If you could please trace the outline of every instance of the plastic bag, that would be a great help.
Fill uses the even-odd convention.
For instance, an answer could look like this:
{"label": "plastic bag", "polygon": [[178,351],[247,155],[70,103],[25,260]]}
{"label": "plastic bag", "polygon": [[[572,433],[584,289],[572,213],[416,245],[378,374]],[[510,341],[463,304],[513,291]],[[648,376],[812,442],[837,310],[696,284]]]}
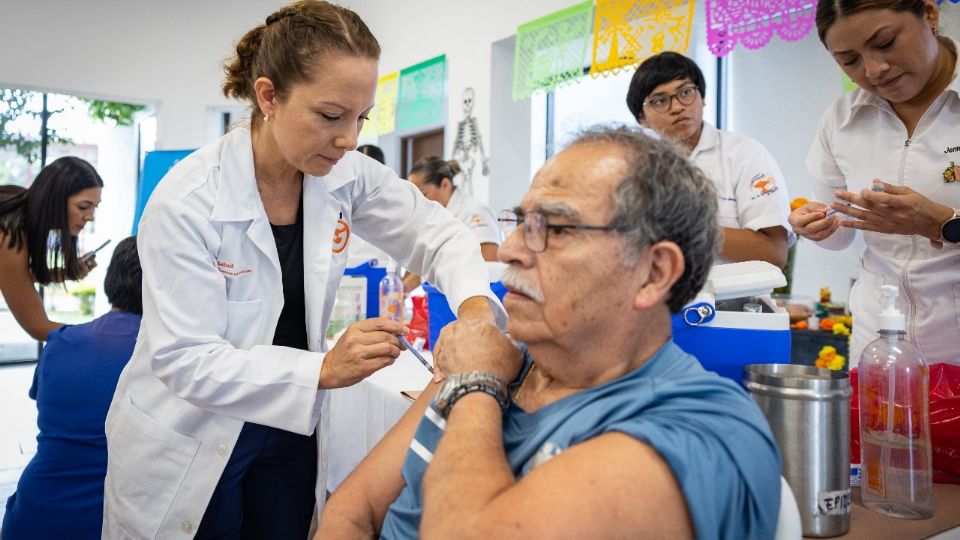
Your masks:
{"label": "plastic bag", "polygon": [[427,301],[427,296],[415,296],[411,297],[413,308],[412,318],[408,324],[409,332],[408,339],[412,344],[418,338],[422,338],[424,342],[423,346],[425,349],[430,347],[429,338],[429,315]]}
{"label": "plastic bag", "polygon": [[[933,482],[938,483],[960,484],[960,366],[939,363],[930,366],[930,420],[932,453]],[[860,464],[858,370],[853,368],[850,372],[850,382],[853,390],[850,411],[851,445],[850,449],[851,463]]]}

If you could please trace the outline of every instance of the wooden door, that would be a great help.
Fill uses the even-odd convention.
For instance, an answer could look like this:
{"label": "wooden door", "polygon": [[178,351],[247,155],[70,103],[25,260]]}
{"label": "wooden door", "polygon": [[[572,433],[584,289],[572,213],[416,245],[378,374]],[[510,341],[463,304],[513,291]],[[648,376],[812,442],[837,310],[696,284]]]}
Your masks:
{"label": "wooden door", "polygon": [[443,154],[444,148],[444,131],[442,128],[438,130],[410,136],[402,138],[401,167],[400,173],[401,177],[406,178],[414,163],[423,157],[434,156],[438,156],[445,159]]}

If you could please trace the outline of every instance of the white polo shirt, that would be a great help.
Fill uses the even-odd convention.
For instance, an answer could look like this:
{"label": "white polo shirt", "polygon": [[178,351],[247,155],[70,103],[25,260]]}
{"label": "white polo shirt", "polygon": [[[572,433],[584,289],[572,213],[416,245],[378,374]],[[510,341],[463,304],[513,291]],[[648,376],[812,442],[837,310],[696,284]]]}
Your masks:
{"label": "white polo shirt", "polygon": [[502,243],[501,231],[496,217],[490,208],[469,196],[463,193],[463,189],[456,189],[452,193],[446,207],[451,213],[471,230],[477,238],[479,243],[492,243],[498,245]]}
{"label": "white polo shirt", "polygon": [[[787,233],[790,245],[794,242],[795,236],[787,221],[790,211],[789,198],[783,174],[772,155],[758,142],[741,134],[720,130],[704,121],[700,138],[689,159],[703,171],[713,182],[718,192],[719,218],[721,227],[757,230],[781,225]],[[734,261],[718,258],[717,263],[728,263]]]}
{"label": "white polo shirt", "polygon": [[[887,101],[857,88],[837,100],[822,116],[819,131],[807,156],[806,165],[815,180],[814,195],[817,200],[828,204],[833,201],[835,189],[843,189],[856,193],[871,186],[874,177],[897,186],[906,186],[939,203],[960,209],[960,77],[955,69],[952,81],[923,115],[912,137],[908,138],[906,128]],[[925,237],[865,232],[861,274],[850,294],[850,305],[854,320],[849,362],[856,365],[865,346],[877,337],[877,315],[881,309],[881,285],[897,285],[900,290],[899,307],[907,317],[907,337],[918,346],[927,363],[943,362],[960,364],[960,245],[947,245],[939,250],[932,247]],[[856,229],[840,228],[833,235],[817,244],[827,249],[836,250],[848,247],[857,233]],[[957,50],[957,41],[947,39],[948,47]]]}

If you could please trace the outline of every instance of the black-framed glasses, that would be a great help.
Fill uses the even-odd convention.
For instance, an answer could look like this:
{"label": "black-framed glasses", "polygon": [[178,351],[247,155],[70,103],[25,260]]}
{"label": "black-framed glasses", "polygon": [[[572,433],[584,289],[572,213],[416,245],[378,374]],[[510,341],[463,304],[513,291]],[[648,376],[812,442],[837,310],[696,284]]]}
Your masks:
{"label": "black-framed glasses", "polygon": [[518,209],[501,211],[498,221],[500,222],[505,237],[509,236],[522,223],[522,233],[525,246],[533,252],[542,252],[547,248],[549,232],[559,233],[564,230],[605,231],[611,231],[615,229],[610,226],[597,226],[573,224],[558,224],[550,223],[545,215],[539,210],[527,213]]}
{"label": "black-framed glasses", "polygon": [[672,104],[672,101],[675,97],[681,105],[691,105],[695,101],[699,91],[698,87],[694,85],[688,85],[681,88],[674,94],[655,94],[649,97],[643,104],[648,106],[657,112],[665,112],[669,110]]}

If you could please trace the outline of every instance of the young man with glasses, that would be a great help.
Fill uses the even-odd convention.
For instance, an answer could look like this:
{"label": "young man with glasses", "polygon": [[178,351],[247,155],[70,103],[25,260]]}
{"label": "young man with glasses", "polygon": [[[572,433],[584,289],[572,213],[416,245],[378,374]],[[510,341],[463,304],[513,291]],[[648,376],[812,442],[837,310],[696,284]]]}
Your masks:
{"label": "young man with glasses", "polygon": [[760,411],[738,384],[709,372],[671,341],[671,317],[702,288],[718,247],[715,193],[708,179],[668,145],[633,130],[605,128],[583,134],[540,168],[517,210],[501,218],[512,229],[498,252],[508,267],[503,274],[510,338],[490,324],[456,320],[444,329],[442,347],[434,350],[436,364],[446,377],[442,385],[430,384],[410,410],[331,496],[320,521],[319,538],[686,538],[773,538],[780,501],[780,462],[776,445]]}
{"label": "young man with glasses", "polygon": [[724,240],[718,263],[751,260],[764,260],[781,267],[786,263],[788,250],[795,238],[787,221],[790,211],[785,179],[776,161],[760,143],[743,135],[720,130],[703,120],[704,96],[706,85],[702,72],[693,60],[674,52],[663,52],[644,61],[633,75],[626,99],[627,106],[641,125],[678,144],[689,154],[689,159],[704,171],[717,187],[720,223],[724,233]]}

